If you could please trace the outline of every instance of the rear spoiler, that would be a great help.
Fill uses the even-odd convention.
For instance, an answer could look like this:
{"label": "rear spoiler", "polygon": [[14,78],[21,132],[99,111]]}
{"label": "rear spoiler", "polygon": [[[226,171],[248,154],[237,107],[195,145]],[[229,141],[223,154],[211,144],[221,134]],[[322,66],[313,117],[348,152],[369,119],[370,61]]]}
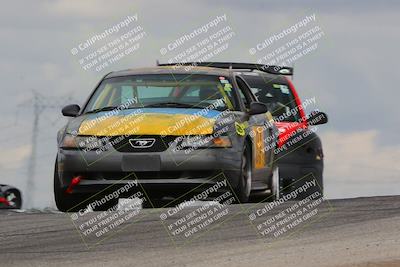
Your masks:
{"label": "rear spoiler", "polygon": [[260,64],[246,63],[219,62],[197,62],[175,63],[164,63],[160,64],[157,60],[157,66],[199,66],[219,68],[228,69],[244,69],[257,70],[272,74],[281,75],[293,76],[294,69],[292,67],[278,66]]}

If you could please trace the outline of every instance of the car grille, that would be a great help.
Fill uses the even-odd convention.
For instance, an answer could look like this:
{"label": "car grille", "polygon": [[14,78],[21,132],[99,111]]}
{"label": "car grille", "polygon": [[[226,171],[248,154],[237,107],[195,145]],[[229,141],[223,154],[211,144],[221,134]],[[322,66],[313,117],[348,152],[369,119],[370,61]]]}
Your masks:
{"label": "car grille", "polygon": [[140,136],[134,135],[130,136],[117,136],[110,138],[110,140],[116,150],[120,152],[160,152],[164,151],[168,148],[170,143],[176,139],[176,136],[168,136],[162,137],[159,135],[142,135]]}

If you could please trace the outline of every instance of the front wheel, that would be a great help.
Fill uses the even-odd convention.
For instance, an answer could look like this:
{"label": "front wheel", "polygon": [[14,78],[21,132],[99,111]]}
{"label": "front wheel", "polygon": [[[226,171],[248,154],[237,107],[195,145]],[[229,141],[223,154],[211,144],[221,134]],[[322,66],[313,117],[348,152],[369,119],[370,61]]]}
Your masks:
{"label": "front wheel", "polygon": [[22,200],[21,195],[19,191],[14,189],[9,189],[2,194],[4,194],[4,198],[8,201],[8,207],[6,208],[13,209],[20,209],[22,205]]}
{"label": "front wheel", "polygon": [[57,161],[55,165],[54,176],[54,192],[55,202],[58,209],[59,210],[63,212],[76,211],[78,211],[87,207],[85,203],[86,197],[85,195],[77,195],[67,194],[63,189],[61,186],[58,175],[58,170]]}

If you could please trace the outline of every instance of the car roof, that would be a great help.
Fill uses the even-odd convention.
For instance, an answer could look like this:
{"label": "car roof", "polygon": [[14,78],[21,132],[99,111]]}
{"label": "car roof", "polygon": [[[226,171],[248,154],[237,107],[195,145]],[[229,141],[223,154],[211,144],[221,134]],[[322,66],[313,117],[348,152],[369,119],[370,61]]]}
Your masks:
{"label": "car roof", "polygon": [[179,67],[173,66],[156,66],[158,67],[137,68],[118,71],[112,72],[106,75],[104,78],[108,78],[128,76],[135,75],[158,74],[200,74],[207,75],[228,76],[232,76],[232,70],[217,68],[208,67],[190,66],[190,70],[187,70],[188,66],[183,66]]}

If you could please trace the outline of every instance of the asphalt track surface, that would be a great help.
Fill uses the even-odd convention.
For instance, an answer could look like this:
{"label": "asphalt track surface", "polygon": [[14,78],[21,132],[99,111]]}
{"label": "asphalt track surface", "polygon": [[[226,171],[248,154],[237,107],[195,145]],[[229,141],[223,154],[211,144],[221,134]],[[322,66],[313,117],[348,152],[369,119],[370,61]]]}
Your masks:
{"label": "asphalt track surface", "polygon": [[[135,220],[115,228],[107,239],[97,243],[90,239],[89,245],[71,219],[71,214],[48,212],[29,212],[0,211],[0,266],[400,266],[400,196],[377,197],[323,201],[318,207],[318,214],[306,219],[282,235],[274,236],[272,232],[264,237],[258,230],[256,221],[250,222],[249,217],[250,212],[264,208],[266,203],[230,205],[223,222],[217,220],[190,236],[173,237],[167,227],[184,215],[189,214],[200,207],[189,207],[161,222],[160,214],[168,212],[167,208],[141,210]],[[277,206],[268,213],[269,218],[276,216],[294,205],[294,201]],[[101,212],[90,212],[84,216],[97,216]],[[267,218],[261,216],[259,222]]]}

